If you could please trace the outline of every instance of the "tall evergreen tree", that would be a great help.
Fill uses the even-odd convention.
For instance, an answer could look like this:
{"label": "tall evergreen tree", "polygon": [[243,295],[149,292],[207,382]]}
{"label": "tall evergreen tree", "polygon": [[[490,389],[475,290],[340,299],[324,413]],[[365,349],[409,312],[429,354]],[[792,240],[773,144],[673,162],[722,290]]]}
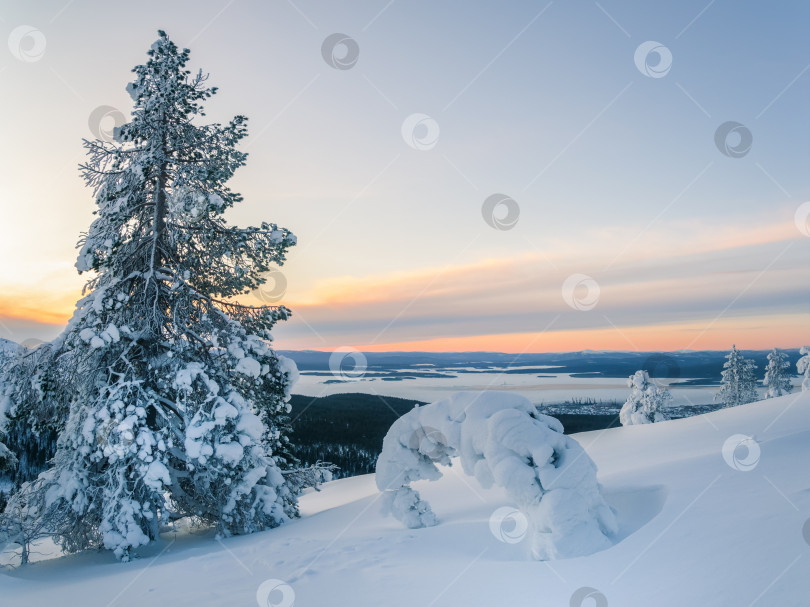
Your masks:
{"label": "tall evergreen tree", "polygon": [[233,298],[259,287],[272,264],[282,264],[295,236],[272,223],[243,229],[227,225],[222,213],[243,199],[225,185],[247,156],[236,147],[246,135],[246,117],[237,116],[227,124],[197,124],[205,101],[215,93],[202,72],[192,74],[186,67],[190,51],[180,50],[162,30],[143,64],[134,68],[135,79],[127,88],[134,102],[131,120],[116,131],[116,142],[84,141],[89,159],[80,169],[96,196],[97,216],[79,243],[78,272],[93,272],[68,327],[57,340],[16,363],[6,395],[11,413],[35,420],[46,418],[61,433],[51,469],[21,489],[37,515],[60,522],[54,532],[66,550],[76,550],[100,543],[126,560],[132,549],[157,537],[160,519],[186,515],[216,525],[220,535],[246,533],[278,525],[297,514],[296,489],[285,477],[286,430],[290,387],[298,375],[294,364],[271,350],[271,327],[291,314],[283,307],[241,305]]}
{"label": "tall evergreen tree", "polygon": [[767,388],[766,398],[778,397],[790,393],[792,389],[791,376],[789,372],[790,366],[786,355],[775,347],[767,357],[768,362],[763,383]]}
{"label": "tall evergreen tree", "polygon": [[716,401],[720,401],[726,408],[756,401],[759,398],[756,391],[756,379],[754,374],[756,367],[753,361],[744,358],[734,344],[724,364],[722,375],[722,385],[720,390],[714,397]]}

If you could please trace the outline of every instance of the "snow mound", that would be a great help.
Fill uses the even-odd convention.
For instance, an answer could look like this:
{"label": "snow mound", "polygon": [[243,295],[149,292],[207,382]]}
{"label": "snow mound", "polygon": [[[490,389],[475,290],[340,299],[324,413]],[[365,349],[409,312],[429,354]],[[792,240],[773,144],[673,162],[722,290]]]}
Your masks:
{"label": "snow mound", "polygon": [[459,457],[463,471],[477,480],[483,488],[503,487],[522,513],[517,524],[527,526],[532,556],[540,561],[588,555],[611,546],[610,536],[619,530],[614,514],[603,498],[596,477],[596,466],[577,441],[563,434],[563,428],[558,420],[539,413],[527,399],[516,394],[493,392],[462,392],[422,407],[417,407],[397,420],[386,435],[376,469],[377,487],[384,492],[383,508],[411,529],[436,525],[438,521],[431,508],[408,484],[420,480],[437,480],[442,476],[436,464],[450,466],[452,457]]}

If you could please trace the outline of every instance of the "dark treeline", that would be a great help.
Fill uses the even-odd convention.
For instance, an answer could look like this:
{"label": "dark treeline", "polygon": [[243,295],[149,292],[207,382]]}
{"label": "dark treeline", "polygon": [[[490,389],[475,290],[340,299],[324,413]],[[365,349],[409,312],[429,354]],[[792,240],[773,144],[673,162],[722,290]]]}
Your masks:
{"label": "dark treeline", "polygon": [[[383,438],[393,422],[400,416],[422,402],[412,400],[356,393],[352,394],[339,394],[318,398],[293,395],[291,403],[293,454],[301,460],[302,464],[310,465],[320,461],[329,462],[340,467],[334,477],[342,478],[374,472],[377,458],[382,448]],[[564,424],[566,434],[602,429],[619,425],[618,412],[614,414],[597,415],[581,414],[552,414]]]}
{"label": "dark treeline", "polygon": [[383,438],[393,422],[400,416],[420,403],[414,400],[363,394],[337,394],[319,398],[293,395],[291,399],[291,410],[293,454],[305,465],[313,464],[319,461],[329,462],[338,466],[336,478],[341,478],[374,472],[377,457],[381,451]]}

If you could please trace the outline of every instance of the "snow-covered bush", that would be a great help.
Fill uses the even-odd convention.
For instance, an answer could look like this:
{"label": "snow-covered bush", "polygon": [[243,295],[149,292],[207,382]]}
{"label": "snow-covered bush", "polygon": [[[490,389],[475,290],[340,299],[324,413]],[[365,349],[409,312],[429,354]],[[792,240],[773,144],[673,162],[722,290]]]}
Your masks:
{"label": "snow-covered bush", "polygon": [[669,419],[665,409],[672,397],[668,390],[661,389],[651,381],[647,371],[640,370],[628,378],[627,384],[631,389],[631,393],[620,412],[620,421],[623,426],[653,423]]}
{"label": "snow-covered bush", "polygon": [[766,398],[772,398],[781,396],[790,393],[792,389],[791,376],[789,372],[790,366],[786,355],[775,347],[767,357],[768,362],[763,382],[764,385],[767,389]]}
{"label": "snow-covered bush", "polygon": [[64,511],[48,509],[45,499],[45,493],[41,490],[43,485],[51,481],[47,472],[40,478],[23,484],[19,491],[13,494],[9,500],[0,519],[0,552],[7,548],[16,546],[20,553],[20,565],[28,564],[32,551],[32,546],[36,541],[52,535],[52,530],[65,522],[69,515]]}
{"label": "snow-covered bush", "polygon": [[714,399],[723,403],[724,407],[730,407],[757,401],[758,397],[756,389],[756,379],[754,374],[756,367],[753,361],[744,358],[734,344],[731,350],[727,356],[727,360],[724,364],[722,374],[722,385],[720,391],[716,393]]}
{"label": "snow-covered bush", "polygon": [[318,461],[314,464],[309,466],[296,468],[283,473],[294,494],[299,495],[306,489],[311,488],[319,492],[322,484],[333,480],[334,474],[338,471],[339,467],[327,462]]}
{"label": "snow-covered bush", "polygon": [[472,476],[485,488],[495,485],[503,488],[529,520],[532,557],[543,560],[586,555],[611,545],[609,536],[618,530],[614,514],[603,498],[596,476],[596,466],[577,441],[563,434],[563,428],[557,419],[543,415],[524,397],[502,392],[462,392],[428,405],[415,408],[395,421],[385,437],[376,470],[376,482],[388,511],[407,526],[413,528],[435,525],[438,520],[429,505],[408,485],[417,480],[436,480],[442,476],[436,464],[451,465],[451,458],[459,456],[463,472]]}
{"label": "snow-covered bush", "polygon": [[810,391],[810,346],[803,346],[800,350],[801,357],[797,362],[797,370],[800,375],[803,375],[802,386],[802,391]]}

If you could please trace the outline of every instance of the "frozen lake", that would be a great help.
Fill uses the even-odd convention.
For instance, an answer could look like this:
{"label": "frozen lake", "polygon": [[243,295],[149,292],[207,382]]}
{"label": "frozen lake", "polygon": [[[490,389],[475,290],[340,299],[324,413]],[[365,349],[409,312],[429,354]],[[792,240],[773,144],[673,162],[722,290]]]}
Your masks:
{"label": "frozen lake", "polygon": [[[526,397],[535,404],[541,405],[557,404],[576,399],[624,402],[630,391],[624,378],[586,377],[572,377],[570,373],[557,374],[553,377],[538,377],[537,373],[494,372],[457,373],[455,377],[435,377],[391,380],[373,377],[340,380],[331,375],[312,375],[303,372],[292,393],[315,397],[354,392],[412,399],[430,403],[456,391],[497,390],[515,392]],[[675,380],[662,379],[656,380],[661,386],[670,388],[673,398],[672,405],[691,405],[710,404],[719,387],[715,386],[694,386],[672,385],[689,379],[681,378]],[[407,374],[409,370],[403,369],[402,373]],[[554,373],[549,367],[549,375]]]}
{"label": "frozen lake", "polygon": [[[578,405],[623,404],[631,391],[626,384],[628,377],[640,369],[647,370],[655,383],[671,391],[673,407],[712,406],[728,353],[719,351],[637,352],[586,351],[565,353],[514,354],[485,352],[444,353],[416,352],[362,353],[349,348],[332,351],[292,351],[280,352],[296,361],[302,376],[292,392],[303,396],[318,397],[348,393],[360,393],[433,402],[455,392],[497,390],[518,393],[537,405],[553,407],[573,402]],[[769,351],[740,351],[756,365],[759,395],[764,399],[765,389],[761,387]],[[793,370],[800,356],[797,348],[785,351]],[[794,392],[800,390],[800,377],[793,375]]]}

